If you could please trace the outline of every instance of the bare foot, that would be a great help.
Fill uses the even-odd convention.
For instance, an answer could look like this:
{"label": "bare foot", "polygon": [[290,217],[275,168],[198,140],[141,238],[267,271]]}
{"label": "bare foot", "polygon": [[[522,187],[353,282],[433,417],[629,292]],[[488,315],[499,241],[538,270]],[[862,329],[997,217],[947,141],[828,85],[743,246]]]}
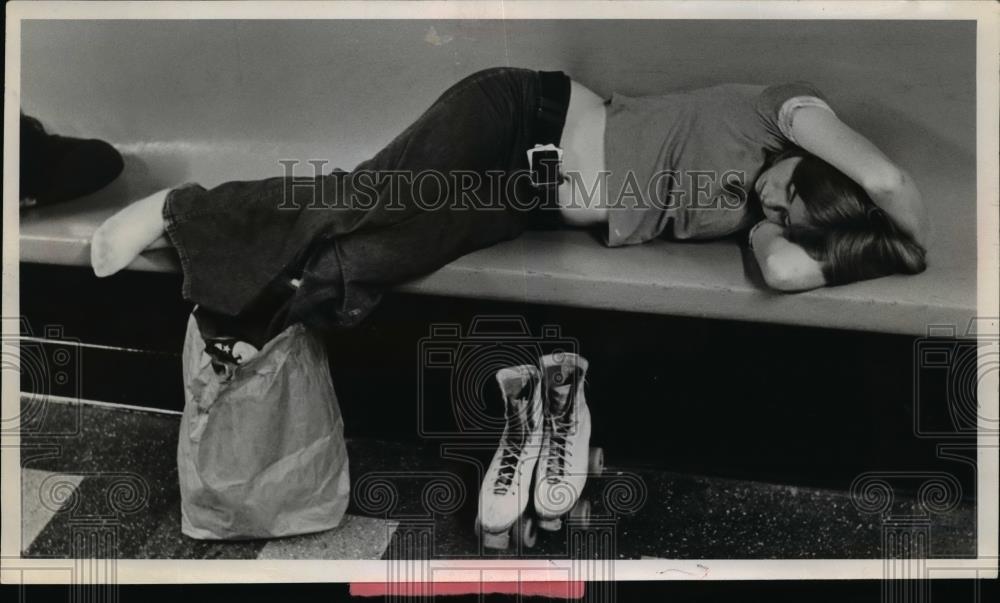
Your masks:
{"label": "bare foot", "polygon": [[114,274],[127,266],[143,251],[159,240],[165,234],[165,223],[161,213],[169,190],[163,190],[132,203],[115,214],[103,223],[94,234],[91,241],[91,261],[94,272],[99,277],[104,277]]}

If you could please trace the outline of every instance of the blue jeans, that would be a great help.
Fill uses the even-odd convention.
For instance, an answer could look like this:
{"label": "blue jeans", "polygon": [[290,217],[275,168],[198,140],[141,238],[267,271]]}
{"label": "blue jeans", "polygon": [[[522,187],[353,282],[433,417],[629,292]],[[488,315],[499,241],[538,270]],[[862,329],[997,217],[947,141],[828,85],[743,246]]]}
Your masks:
{"label": "blue jeans", "polygon": [[543,72],[502,66],[473,73],[449,88],[411,125],[381,151],[349,172],[338,170],[305,184],[280,177],[255,181],[226,183],[209,190],[193,184],[170,191],[163,211],[168,234],[181,259],[184,274],[183,295],[229,331],[241,331],[245,339],[258,345],[297,321],[321,330],[357,325],[376,307],[385,288],[433,271],[471,251],[514,238],[538,222],[538,203],[552,196],[529,185],[526,151],[537,143],[559,142],[569,101],[570,79],[560,72]]}

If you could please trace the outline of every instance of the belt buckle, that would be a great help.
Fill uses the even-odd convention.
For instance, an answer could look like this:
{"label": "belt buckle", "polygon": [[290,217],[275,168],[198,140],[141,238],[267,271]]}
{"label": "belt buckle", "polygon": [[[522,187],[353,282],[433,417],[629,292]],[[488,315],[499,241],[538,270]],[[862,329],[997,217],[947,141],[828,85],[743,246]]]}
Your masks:
{"label": "belt buckle", "polygon": [[527,150],[527,156],[529,165],[531,185],[535,187],[546,187],[559,185],[563,179],[560,173],[563,154],[563,149],[550,143],[545,145],[537,144],[532,148]]}

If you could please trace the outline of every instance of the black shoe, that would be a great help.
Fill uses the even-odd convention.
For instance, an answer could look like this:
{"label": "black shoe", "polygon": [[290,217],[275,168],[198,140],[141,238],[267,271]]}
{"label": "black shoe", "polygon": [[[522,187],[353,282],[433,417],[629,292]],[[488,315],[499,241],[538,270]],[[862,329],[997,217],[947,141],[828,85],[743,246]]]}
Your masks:
{"label": "black shoe", "polygon": [[65,137],[47,133],[39,120],[21,113],[20,166],[20,196],[22,208],[61,202],[85,196],[98,190],[112,182],[123,171],[124,163],[122,156],[112,145],[101,140]]}

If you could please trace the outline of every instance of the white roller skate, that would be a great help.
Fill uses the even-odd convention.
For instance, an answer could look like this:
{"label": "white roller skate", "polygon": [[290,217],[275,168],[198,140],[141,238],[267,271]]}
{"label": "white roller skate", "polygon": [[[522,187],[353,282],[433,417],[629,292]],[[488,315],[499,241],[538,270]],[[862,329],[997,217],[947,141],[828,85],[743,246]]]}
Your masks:
{"label": "white roller skate", "polygon": [[486,473],[481,489],[476,527],[483,537],[484,546],[497,549],[509,549],[512,535],[516,543],[529,547],[534,545],[535,535],[533,519],[524,513],[531,500],[531,486],[542,439],[542,415],[541,378],[537,366],[524,365],[501,369],[496,376],[502,392],[505,404],[506,425],[498,448]]}
{"label": "white roller skate", "polygon": [[544,419],[542,442],[534,487],[534,503],[539,528],[549,531],[561,530],[563,516],[568,514],[584,523],[589,520],[590,511],[589,501],[580,499],[589,474],[599,475],[603,470],[603,453],[600,448],[590,449],[591,419],[584,392],[584,386],[588,363],[584,357],[571,353],[558,353],[542,356],[541,361]]}

